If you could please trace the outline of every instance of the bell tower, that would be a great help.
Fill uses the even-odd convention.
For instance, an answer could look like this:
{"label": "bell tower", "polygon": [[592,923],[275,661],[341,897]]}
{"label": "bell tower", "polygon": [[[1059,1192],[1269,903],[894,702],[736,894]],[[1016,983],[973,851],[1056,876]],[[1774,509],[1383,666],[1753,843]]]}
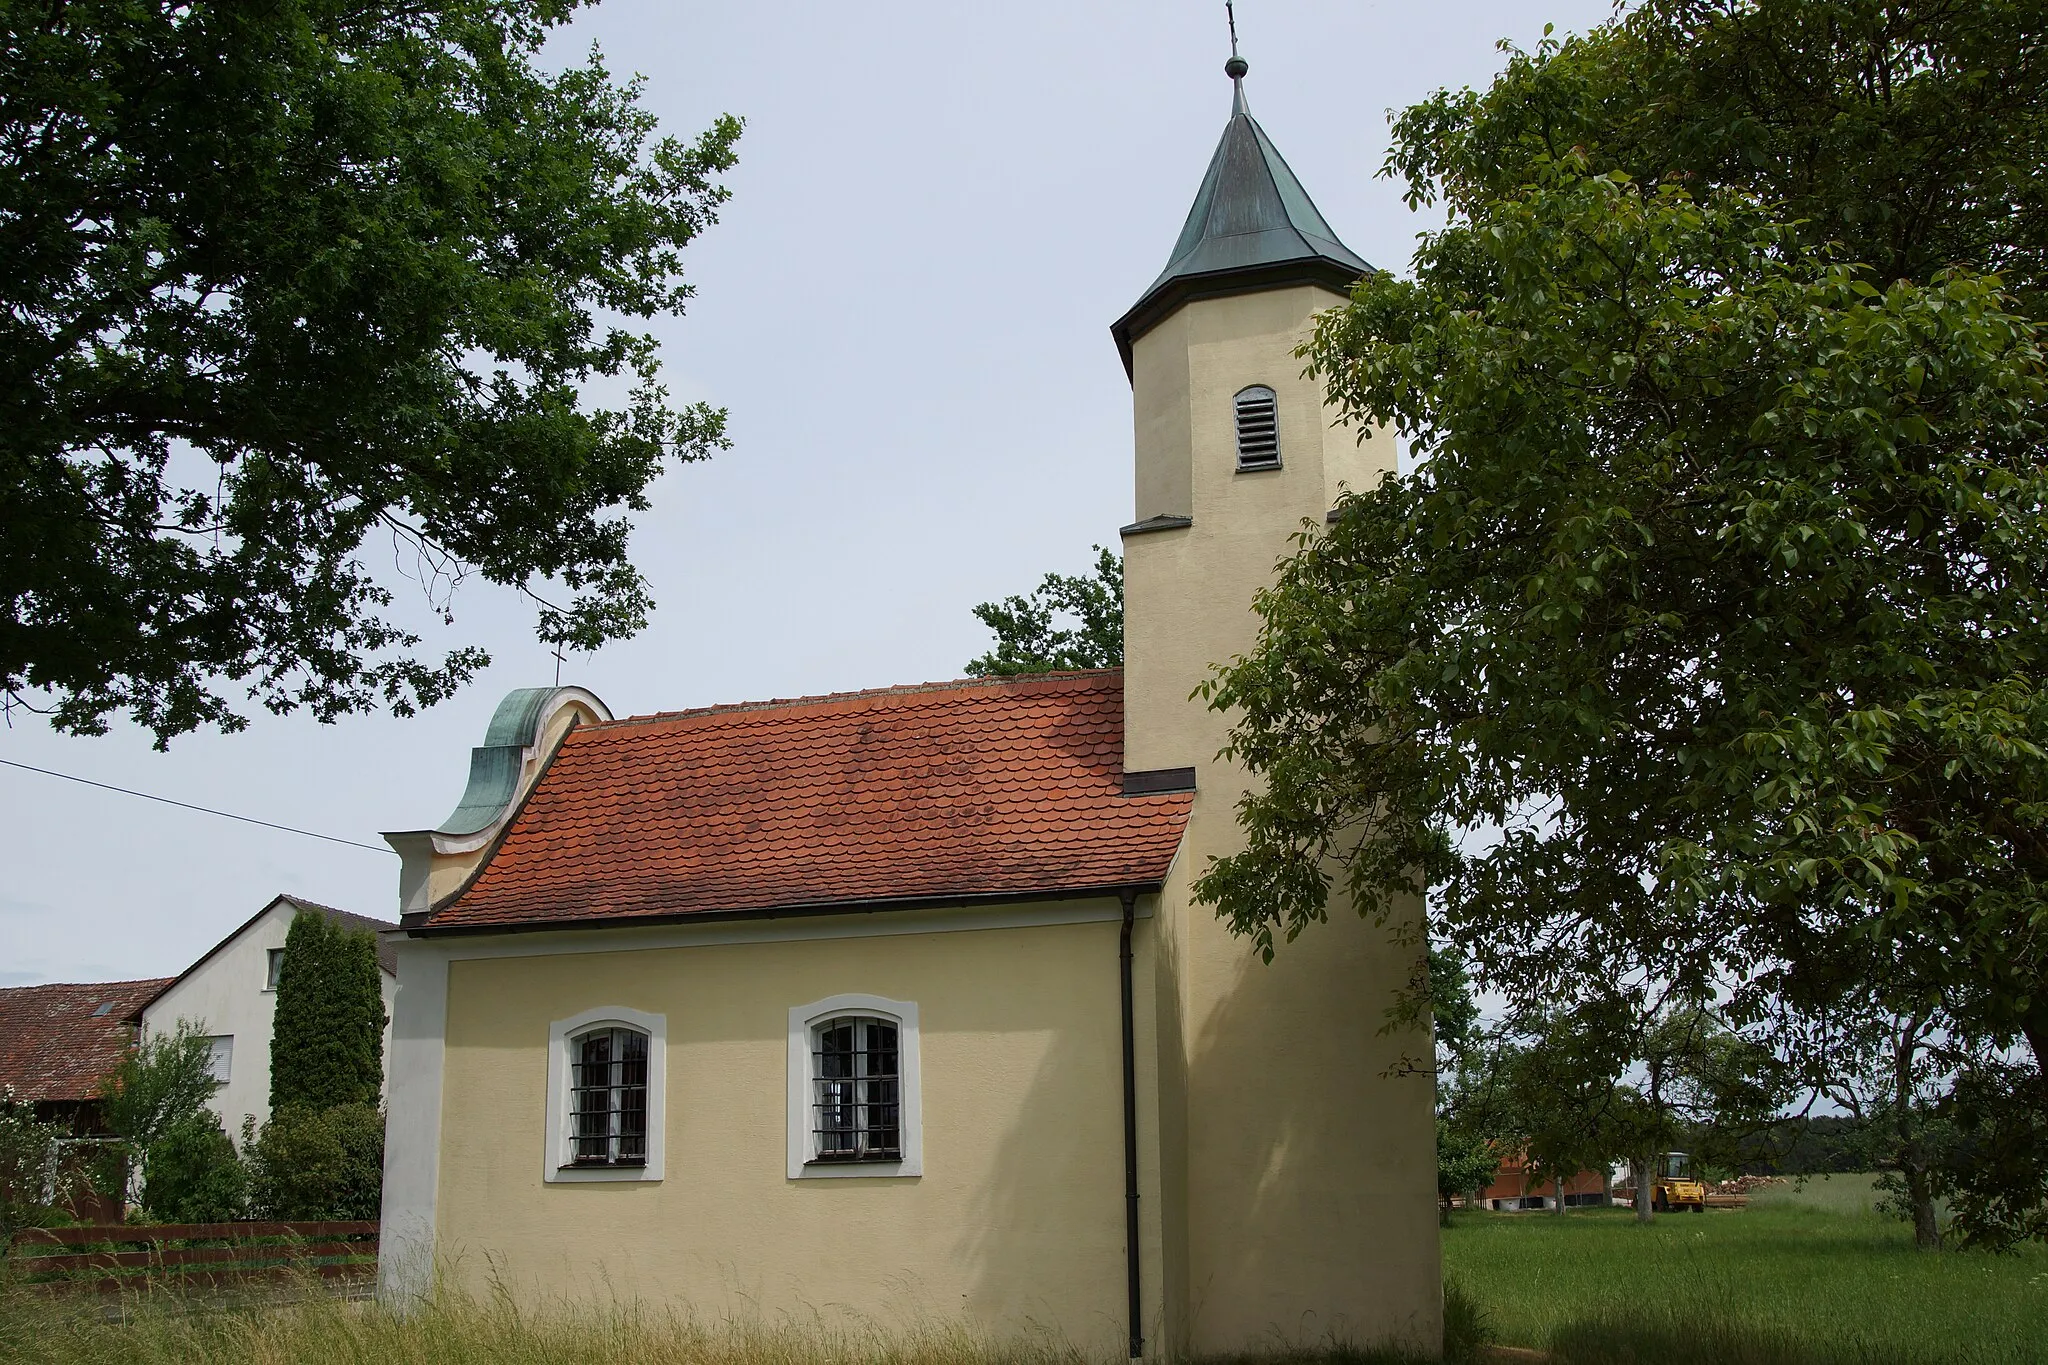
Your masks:
{"label": "bell tower", "polygon": [[1294,350],[1370,266],[1340,242],[1246,104],[1244,59],[1231,56],[1232,111],[1165,270],[1111,329],[1134,389],[1135,519],[1125,528],[1125,789],[1196,791],[1188,830],[1154,918],[1159,1094],[1160,1330],[1169,1354],[1399,1342],[1434,1352],[1442,1332],[1430,1078],[1383,1076],[1401,1056],[1428,1048],[1427,1038],[1383,1035],[1384,1009],[1409,978],[1417,952],[1333,902],[1327,919],[1264,964],[1190,890],[1210,860],[1244,846],[1234,809],[1250,778],[1218,755],[1232,722],[1190,695],[1212,670],[1255,644],[1253,600],[1304,525],[1319,529],[1343,487],[1368,488],[1393,467],[1392,436],[1341,427]]}

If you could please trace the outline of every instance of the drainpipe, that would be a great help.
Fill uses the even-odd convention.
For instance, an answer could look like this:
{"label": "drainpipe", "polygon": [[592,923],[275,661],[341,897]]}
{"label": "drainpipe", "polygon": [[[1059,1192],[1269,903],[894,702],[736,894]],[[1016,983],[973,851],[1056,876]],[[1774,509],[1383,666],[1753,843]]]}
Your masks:
{"label": "drainpipe", "polygon": [[1136,891],[1127,887],[1120,892],[1122,912],[1119,946],[1120,964],[1127,1292],[1128,1297],[1129,1357],[1137,1360],[1143,1353],[1137,1164],[1138,1155],[1132,939]]}

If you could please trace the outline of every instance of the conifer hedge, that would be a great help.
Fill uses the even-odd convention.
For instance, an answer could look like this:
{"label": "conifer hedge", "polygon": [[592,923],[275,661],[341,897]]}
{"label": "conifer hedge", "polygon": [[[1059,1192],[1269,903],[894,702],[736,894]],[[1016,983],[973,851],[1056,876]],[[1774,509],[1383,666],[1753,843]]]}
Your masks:
{"label": "conifer hedge", "polygon": [[374,934],[344,928],[319,912],[301,911],[290,928],[280,966],[271,1056],[271,1112],[276,1115],[293,1108],[317,1113],[344,1104],[380,1105],[382,1070],[382,1032],[385,1022]]}

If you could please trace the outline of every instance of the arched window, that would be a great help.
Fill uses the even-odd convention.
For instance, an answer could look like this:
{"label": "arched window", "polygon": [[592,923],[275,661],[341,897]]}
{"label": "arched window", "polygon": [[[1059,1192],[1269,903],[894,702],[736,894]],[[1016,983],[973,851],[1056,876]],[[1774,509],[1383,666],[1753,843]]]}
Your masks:
{"label": "arched window", "polygon": [[814,1161],[897,1161],[901,1159],[901,1075],[898,1025],[892,1020],[860,1015],[843,1015],[825,1020],[812,1027]]}
{"label": "arched window", "polygon": [[1273,390],[1263,385],[1254,385],[1239,391],[1234,400],[1238,469],[1243,470],[1277,468],[1281,462],[1278,436],[1277,397]]}
{"label": "arched window", "polygon": [[599,1027],[572,1038],[572,1082],[570,1090],[569,1137],[571,1162],[576,1166],[645,1166],[648,1146],[648,1035],[630,1027]]}
{"label": "arched window", "polygon": [[829,1176],[918,1176],[922,1174],[918,1008],[916,1003],[848,993],[789,1010],[789,1178]]}
{"label": "arched window", "polygon": [[548,1122],[544,1153],[544,1180],[552,1182],[662,1179],[665,1118],[666,1017],[622,1006],[604,1006],[551,1024],[548,1060]]}

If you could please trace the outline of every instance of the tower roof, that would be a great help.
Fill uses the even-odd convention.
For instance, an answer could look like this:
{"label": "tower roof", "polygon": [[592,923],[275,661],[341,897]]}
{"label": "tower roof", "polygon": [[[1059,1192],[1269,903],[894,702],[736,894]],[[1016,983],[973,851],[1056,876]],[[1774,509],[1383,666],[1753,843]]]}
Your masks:
{"label": "tower roof", "polygon": [[1246,65],[1235,57],[1227,69],[1235,86],[1232,112],[1165,270],[1112,329],[1128,372],[1134,341],[1189,299],[1312,282],[1342,293],[1373,268],[1339,241],[1279,152],[1245,106],[1241,78]]}

